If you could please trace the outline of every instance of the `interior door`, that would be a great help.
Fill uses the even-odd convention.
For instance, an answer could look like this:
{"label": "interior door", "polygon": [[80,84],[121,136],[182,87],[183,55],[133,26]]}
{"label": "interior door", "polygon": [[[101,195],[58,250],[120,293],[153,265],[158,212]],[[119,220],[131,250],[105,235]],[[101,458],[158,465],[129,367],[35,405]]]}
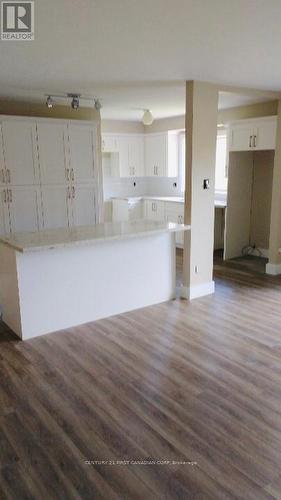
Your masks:
{"label": "interior door", "polygon": [[3,138],[4,150],[7,173],[7,182],[10,184],[19,186],[39,184],[39,177],[38,158],[36,138],[36,122],[20,120],[2,121]]}
{"label": "interior door", "polygon": [[24,232],[34,232],[39,231],[42,227],[42,210],[40,189],[35,186],[30,186],[26,187],[13,187],[8,189],[10,217],[11,223],[11,230],[13,233]]}
{"label": "interior door", "polygon": [[42,186],[42,196],[43,218],[43,225],[45,229],[65,228],[69,226],[70,200],[70,187],[65,185],[59,185],[55,186],[49,185],[47,186]]}
{"label": "interior door", "polygon": [[94,127],[88,125],[78,124],[70,124],[68,128],[69,134],[70,167],[71,169],[71,180],[80,183],[93,181],[95,176],[95,167],[94,154],[96,146],[95,142],[96,132]]}
{"label": "interior door", "polygon": [[7,189],[0,189],[0,234],[3,235],[10,233],[10,223],[8,205],[8,196]]}
{"label": "interior door", "polygon": [[72,198],[73,220],[73,225],[77,226],[96,225],[96,218],[95,195],[95,187],[92,185],[72,185]]}
{"label": "interior door", "polygon": [[68,137],[67,126],[62,123],[57,123],[54,119],[52,123],[41,121],[37,123],[38,142],[41,179],[42,184],[62,184],[70,180],[70,170],[68,158]]}

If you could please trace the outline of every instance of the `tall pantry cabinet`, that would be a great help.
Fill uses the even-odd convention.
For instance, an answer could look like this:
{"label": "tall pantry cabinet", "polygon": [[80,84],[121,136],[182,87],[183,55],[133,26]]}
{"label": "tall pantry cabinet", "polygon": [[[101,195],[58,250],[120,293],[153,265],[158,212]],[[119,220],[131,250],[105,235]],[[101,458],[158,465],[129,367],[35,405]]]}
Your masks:
{"label": "tall pantry cabinet", "polygon": [[6,117],[2,117],[0,125],[0,233],[33,231],[93,224],[100,222],[102,188],[98,128],[95,122],[70,121],[54,119],[30,119]]}

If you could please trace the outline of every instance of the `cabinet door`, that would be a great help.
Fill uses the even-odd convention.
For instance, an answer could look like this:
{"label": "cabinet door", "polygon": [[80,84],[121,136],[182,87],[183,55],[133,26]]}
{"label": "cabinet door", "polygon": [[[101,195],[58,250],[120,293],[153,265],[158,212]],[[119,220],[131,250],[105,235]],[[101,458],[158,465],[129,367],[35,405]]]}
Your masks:
{"label": "cabinet door", "polygon": [[43,225],[45,230],[46,229],[65,228],[69,226],[70,192],[70,187],[61,185],[55,186],[49,185],[42,187],[42,196],[43,218]]}
{"label": "cabinet door", "polygon": [[102,152],[109,153],[118,152],[118,146],[117,141],[118,143],[116,136],[112,135],[103,134],[102,137]]}
{"label": "cabinet door", "polygon": [[9,184],[21,186],[39,184],[39,179],[38,156],[36,137],[36,122],[20,120],[2,121],[4,153],[7,172],[7,181]]}
{"label": "cabinet door", "polygon": [[42,209],[40,188],[34,186],[30,186],[26,187],[13,187],[8,189],[9,199],[9,208],[11,224],[11,230],[13,233],[24,232],[35,232],[42,229]]}
{"label": "cabinet door", "polygon": [[146,171],[146,175],[151,176],[165,176],[166,171],[167,155],[167,134],[158,134],[145,137],[145,157]]}
{"label": "cabinet door", "polygon": [[10,233],[10,222],[8,206],[8,194],[7,189],[2,188],[0,191],[0,234],[3,235]]}
{"label": "cabinet door", "polygon": [[144,170],[145,172],[144,165],[144,137],[132,136],[129,140],[129,175],[133,177],[141,177],[145,175]]}
{"label": "cabinet door", "polygon": [[229,151],[244,151],[251,150],[253,145],[253,138],[254,132],[252,124],[238,124],[240,125],[235,125],[230,128],[229,145]]}
{"label": "cabinet door", "polygon": [[255,139],[254,146],[254,150],[274,150],[276,146],[276,130],[277,124],[276,119],[261,121],[256,128],[254,132]]}
{"label": "cabinet door", "polygon": [[118,136],[118,147],[119,161],[119,165],[120,177],[129,177],[130,175],[129,160],[129,139],[125,136]]}
{"label": "cabinet door", "polygon": [[73,185],[71,189],[72,197],[73,226],[79,226],[96,225],[96,217],[95,194],[95,190],[94,186],[78,185]]}
{"label": "cabinet door", "polygon": [[153,200],[146,200],[145,203],[145,217],[150,220],[165,221],[165,207],[164,202],[161,202]]}
{"label": "cabinet door", "polygon": [[41,179],[42,184],[62,184],[69,180],[70,180],[70,174],[67,156],[68,151],[67,134],[67,128],[65,124],[57,123],[54,119],[53,122],[37,122],[37,128],[38,138],[39,156]]}
{"label": "cabinet door", "polygon": [[71,178],[72,182],[84,183],[93,181],[94,177],[94,152],[96,147],[95,140],[96,134],[95,128],[88,125],[70,124],[68,129],[69,131],[69,148],[70,158]]}

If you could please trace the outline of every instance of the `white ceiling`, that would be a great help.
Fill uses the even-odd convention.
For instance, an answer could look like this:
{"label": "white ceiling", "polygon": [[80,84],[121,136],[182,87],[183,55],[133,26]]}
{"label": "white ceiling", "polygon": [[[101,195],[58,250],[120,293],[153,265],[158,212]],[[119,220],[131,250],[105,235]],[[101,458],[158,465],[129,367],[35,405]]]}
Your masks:
{"label": "white ceiling", "polygon": [[[4,96],[40,99],[47,92],[51,93],[76,91],[101,97],[104,105],[103,116],[109,118],[139,119],[142,112],[130,108],[151,108],[156,117],[179,115],[184,112],[184,80],[195,79],[270,90],[281,90],[281,71],[280,58],[281,36],[281,12],[279,0],[152,0],[35,0],[36,41],[32,42],[12,42],[0,41],[0,95]],[[221,96],[220,106],[225,108],[247,103],[249,98],[233,95],[231,104],[229,95]]]}

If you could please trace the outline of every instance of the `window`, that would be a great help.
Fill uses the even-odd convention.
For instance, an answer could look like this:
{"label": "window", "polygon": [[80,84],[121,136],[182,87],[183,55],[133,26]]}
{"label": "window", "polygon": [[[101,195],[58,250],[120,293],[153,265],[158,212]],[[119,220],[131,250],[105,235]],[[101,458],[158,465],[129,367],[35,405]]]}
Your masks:
{"label": "window", "polygon": [[219,131],[217,138],[216,161],[215,189],[217,191],[227,191],[227,136],[225,131]]}
{"label": "window", "polygon": [[180,132],[179,137],[179,184],[181,193],[185,193],[185,132]]}
{"label": "window", "polygon": [[[216,162],[215,185],[215,191],[221,191],[226,192],[227,188],[227,137],[226,132],[222,130],[218,132],[217,140],[216,153]],[[179,137],[179,184],[181,192],[184,193],[185,189],[185,132],[180,132]]]}

